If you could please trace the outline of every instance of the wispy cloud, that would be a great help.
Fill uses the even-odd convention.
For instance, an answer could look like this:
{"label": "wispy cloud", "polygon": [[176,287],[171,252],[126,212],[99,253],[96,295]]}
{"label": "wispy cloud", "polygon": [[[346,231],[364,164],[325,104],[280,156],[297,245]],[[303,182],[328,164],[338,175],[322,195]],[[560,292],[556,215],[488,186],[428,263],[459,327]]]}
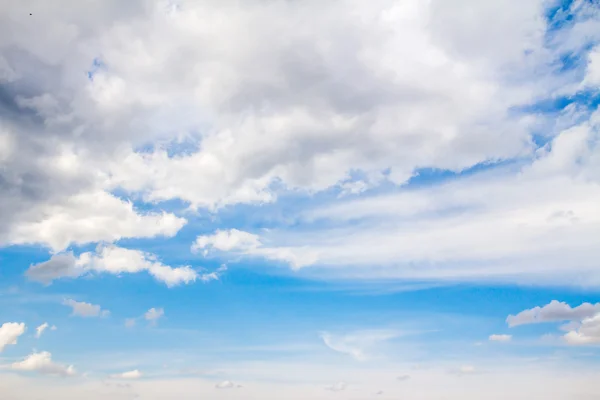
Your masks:
{"label": "wispy cloud", "polygon": [[402,335],[402,332],[391,330],[371,330],[367,331],[359,331],[348,334],[338,335],[323,331],[320,335],[323,342],[330,349],[340,353],[348,355],[359,361],[364,361],[370,357],[369,351],[373,350],[380,344],[398,337]]}

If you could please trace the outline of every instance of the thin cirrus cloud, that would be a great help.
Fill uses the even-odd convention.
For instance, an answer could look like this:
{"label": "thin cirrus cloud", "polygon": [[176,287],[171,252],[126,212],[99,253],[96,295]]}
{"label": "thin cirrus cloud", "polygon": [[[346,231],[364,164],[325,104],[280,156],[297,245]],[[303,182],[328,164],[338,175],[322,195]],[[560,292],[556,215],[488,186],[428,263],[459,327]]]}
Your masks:
{"label": "thin cirrus cloud", "polygon": [[376,351],[378,346],[401,336],[401,332],[390,330],[365,330],[342,335],[334,334],[327,332],[322,332],[320,336],[324,344],[330,349],[336,352],[347,355],[358,361],[364,361],[373,355],[369,352]]}

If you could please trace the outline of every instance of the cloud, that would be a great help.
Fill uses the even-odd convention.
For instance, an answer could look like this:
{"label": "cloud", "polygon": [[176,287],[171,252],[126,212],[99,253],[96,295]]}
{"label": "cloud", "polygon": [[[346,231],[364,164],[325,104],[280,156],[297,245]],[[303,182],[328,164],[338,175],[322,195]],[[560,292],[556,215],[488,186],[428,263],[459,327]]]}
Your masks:
{"label": "cloud", "polygon": [[26,325],[23,323],[14,323],[8,322],[0,325],[0,352],[2,352],[7,345],[13,345],[17,344],[17,339],[24,333],[26,329]]}
{"label": "cloud", "polygon": [[459,375],[459,376],[475,374],[477,370],[474,366],[470,365],[464,365],[457,368],[453,369],[449,371],[451,374]]}
{"label": "cloud", "polygon": [[359,361],[364,361],[369,358],[368,352],[382,343],[400,336],[399,332],[388,330],[372,330],[368,331],[360,331],[345,335],[337,335],[326,332],[321,333],[321,338],[327,347],[337,352],[348,355]]}
{"label": "cloud", "polygon": [[242,386],[231,381],[226,381],[228,380],[217,383],[215,386],[215,388],[220,389],[228,389],[241,388]]}
{"label": "cloud", "polygon": [[128,328],[133,328],[136,324],[138,318],[142,319],[142,318],[149,322],[150,325],[155,326],[158,322],[159,319],[163,317],[165,313],[163,308],[151,308],[141,316],[136,318],[129,318],[125,320],[125,326]]}
{"label": "cloud", "polygon": [[[56,252],[62,251],[72,244],[82,245],[87,243],[100,242],[111,242],[126,238],[150,238],[158,236],[173,237],[185,224],[187,220],[168,213],[153,213],[140,214],[135,211],[132,204],[121,200],[105,192],[84,194],[69,199],[66,204],[58,206],[39,206],[43,214],[47,215],[44,219],[24,222],[15,227],[8,240],[10,244],[44,244]],[[88,208],[90,203],[95,205],[93,209]]]}
{"label": "cloud", "polygon": [[346,390],[348,386],[348,384],[344,382],[338,382],[336,383],[325,387],[325,389],[330,391],[337,392]]}
{"label": "cloud", "polygon": [[[138,237],[173,237],[187,221],[166,209],[166,201],[216,213],[228,205],[273,203],[282,194],[294,193],[321,200],[315,193],[362,193],[334,206],[306,211],[327,216],[323,224],[295,224],[291,233],[278,230],[234,251],[239,254],[300,266],[332,267],[329,273],[364,278],[490,279],[565,282],[571,273],[592,285],[600,281],[593,263],[598,256],[598,149],[590,102],[574,93],[597,88],[598,19],[594,9],[575,2],[548,22],[552,2],[504,0],[500,2],[462,0],[458,8],[441,1],[379,0],[372,5],[356,0],[343,0],[324,5],[313,2],[188,2],[167,12],[160,2],[134,2],[125,8],[116,1],[73,6],[66,15],[59,7],[43,6],[45,20],[26,24],[14,16],[23,14],[15,4],[0,11],[3,41],[0,45],[0,196],[0,244],[43,244],[59,254],[71,245]],[[444,176],[474,168],[487,170],[453,185],[433,184],[413,193],[402,186],[423,171],[444,171]],[[544,112],[540,104],[566,98],[579,103],[578,111]],[[393,192],[387,197],[363,189],[379,187]],[[172,272],[159,267],[154,272],[162,280]],[[511,167],[498,173],[497,163]],[[35,32],[49,32],[42,39]]]}
{"label": "cloud", "polygon": [[47,352],[41,352],[39,353],[34,353],[30,355],[23,360],[12,364],[10,368],[17,371],[32,372],[49,375],[70,376],[77,374],[73,366],[66,366],[53,362],[52,359],[51,353]]}
{"label": "cloud", "polygon": [[396,377],[396,379],[399,381],[406,381],[410,379],[410,376],[408,375],[401,375]]}
{"label": "cloud", "polygon": [[164,309],[162,308],[151,308],[144,314],[144,318],[148,321],[151,323],[149,324],[156,325],[158,321],[158,320],[164,316]]}
{"label": "cloud", "polygon": [[128,273],[137,273],[145,271],[151,275],[157,280],[164,283],[170,288],[181,284],[189,284],[199,278],[206,282],[206,277],[201,276],[189,266],[174,268],[163,264],[152,254],[137,250],[123,248],[112,245],[98,247],[95,252],[85,252],[76,257],[70,252],[53,255],[50,260],[33,265],[27,270],[26,274],[29,279],[47,284],[57,279],[66,278],[73,278],[94,273],[107,273],[117,275]]}
{"label": "cloud", "polygon": [[493,334],[489,336],[489,341],[502,342],[508,342],[512,340],[512,335],[502,334]]}
{"label": "cloud", "polygon": [[569,344],[576,345],[581,345],[600,344],[600,313],[593,316],[583,319],[578,329],[570,331],[563,336],[564,340]]}
{"label": "cloud", "polygon": [[79,302],[72,299],[65,299],[62,304],[68,306],[72,308],[71,316],[90,317],[105,317],[111,314],[108,310],[102,310],[100,306],[89,303],[83,302]]}
{"label": "cloud", "polygon": [[46,322],[36,328],[36,333],[35,337],[39,339],[47,328],[49,327],[49,324]]}
{"label": "cloud", "polygon": [[531,309],[522,311],[516,315],[509,315],[506,321],[510,327],[527,324],[580,320],[591,317],[600,312],[600,303],[593,304],[585,303],[573,308],[566,303],[553,300],[550,303],[542,307],[537,306]]}
{"label": "cloud", "polygon": [[454,179],[393,192],[312,206],[299,211],[292,229],[281,226],[259,236],[237,231],[217,231],[214,235],[200,236],[195,247],[289,263],[292,268],[311,266],[328,277],[363,279],[379,279],[392,278],[454,280],[493,280],[547,284],[563,282],[576,271],[578,278],[568,280],[575,285],[600,285],[600,275],[595,267],[595,261],[600,255],[600,215],[596,211],[600,196],[597,183],[600,177],[600,148],[596,133],[600,127],[600,109],[583,122],[562,130],[528,162],[504,168],[500,167]]}
{"label": "cloud", "polygon": [[284,247],[271,247],[263,245],[259,236],[257,235],[235,229],[226,231],[218,230],[213,235],[199,235],[190,249],[195,252],[203,249],[205,256],[209,254],[210,250],[216,250],[222,252],[229,252],[234,254],[265,258],[270,260],[287,262],[294,268],[298,268],[306,265],[310,265],[315,259],[314,254],[306,253],[300,249],[296,250]]}
{"label": "cloud", "polygon": [[132,380],[141,378],[143,375],[140,371],[136,369],[137,370],[127,371],[122,373],[114,374],[110,375],[110,378],[117,379],[119,379]]}

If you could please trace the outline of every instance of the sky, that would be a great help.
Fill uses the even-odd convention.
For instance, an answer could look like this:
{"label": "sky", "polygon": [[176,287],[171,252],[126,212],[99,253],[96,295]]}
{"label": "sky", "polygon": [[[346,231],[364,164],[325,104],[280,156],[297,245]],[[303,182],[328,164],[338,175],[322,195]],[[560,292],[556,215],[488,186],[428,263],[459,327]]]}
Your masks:
{"label": "sky", "polygon": [[328,0],[133,0],[125,2],[114,0],[0,0],[0,397],[7,400],[70,399],[370,399],[600,399],[600,3],[595,0]]}

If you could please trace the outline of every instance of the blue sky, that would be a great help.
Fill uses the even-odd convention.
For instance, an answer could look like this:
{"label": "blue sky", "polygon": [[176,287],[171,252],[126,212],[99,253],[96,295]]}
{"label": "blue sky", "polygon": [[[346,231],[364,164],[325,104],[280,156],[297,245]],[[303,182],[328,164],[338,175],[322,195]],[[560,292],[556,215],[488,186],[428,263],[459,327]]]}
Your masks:
{"label": "blue sky", "polygon": [[0,17],[0,93],[0,363],[0,389],[16,399],[59,398],[261,398],[423,398],[476,399],[487,396],[560,399],[583,398],[597,393],[600,350],[600,146],[600,9],[595,1],[376,1],[292,2],[134,1],[127,5],[104,0],[69,7],[34,1],[8,3]]}

